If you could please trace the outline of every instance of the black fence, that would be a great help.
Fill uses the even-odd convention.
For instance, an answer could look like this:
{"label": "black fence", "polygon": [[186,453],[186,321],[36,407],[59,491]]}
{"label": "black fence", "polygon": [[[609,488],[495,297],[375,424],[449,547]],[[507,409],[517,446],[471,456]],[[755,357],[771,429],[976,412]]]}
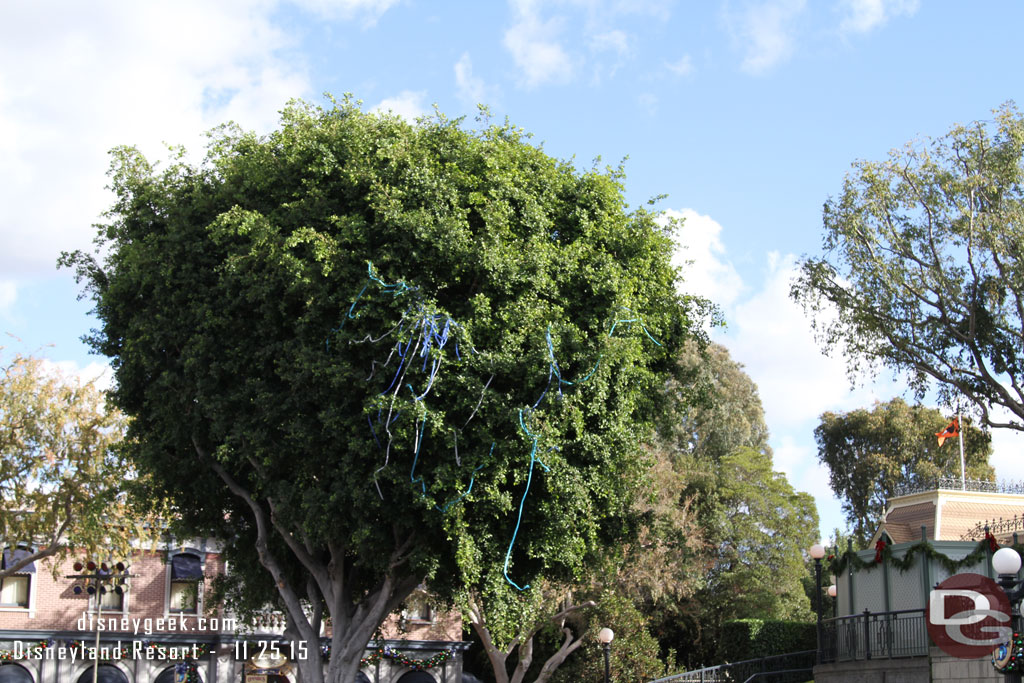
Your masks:
{"label": "black fence", "polygon": [[896,497],[937,490],[963,490],[975,492],[986,492],[1016,494],[1024,494],[1024,482],[1018,481],[1003,480],[998,482],[968,479],[963,481],[958,477],[943,477],[918,481],[914,483],[896,486],[892,497]]}
{"label": "black fence", "polygon": [[805,683],[813,679],[812,670],[815,663],[816,650],[800,652],[730,663],[677,674],[659,679],[651,683],[671,683],[682,682],[705,683],[789,683]]}
{"label": "black fence", "polygon": [[862,614],[823,620],[821,650],[821,662],[826,663],[859,660],[928,656],[929,642],[924,609],[873,613],[866,610]]}

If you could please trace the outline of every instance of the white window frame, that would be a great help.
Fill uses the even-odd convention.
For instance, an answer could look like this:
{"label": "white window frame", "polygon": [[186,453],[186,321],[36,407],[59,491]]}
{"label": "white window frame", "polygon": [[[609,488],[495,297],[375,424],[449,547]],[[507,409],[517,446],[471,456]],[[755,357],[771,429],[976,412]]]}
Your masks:
{"label": "white window frame", "polygon": [[435,624],[437,616],[437,611],[431,601],[430,596],[427,592],[421,589],[417,589],[412,592],[407,600],[411,600],[422,601],[428,613],[427,618],[411,615],[408,607],[402,611],[402,619],[411,625],[418,625]]}
{"label": "white window frame", "polygon": [[23,578],[27,580],[28,586],[27,606],[0,604],[0,611],[5,612],[17,612],[34,614],[35,608],[35,601],[37,585],[37,581],[34,580],[35,576],[33,572],[17,572],[7,577],[3,577],[4,579],[11,578]]}
{"label": "white window frame", "polygon": [[167,552],[166,557],[164,600],[164,616],[169,617],[180,614],[187,616],[202,616],[204,611],[204,593],[202,580],[196,582],[198,586],[196,600],[196,607],[194,612],[187,612],[180,610],[172,609],[171,602],[172,567],[172,558],[178,555],[185,554],[193,555],[199,558],[201,568],[205,577],[206,557],[206,552],[190,547],[186,547],[172,552]]}

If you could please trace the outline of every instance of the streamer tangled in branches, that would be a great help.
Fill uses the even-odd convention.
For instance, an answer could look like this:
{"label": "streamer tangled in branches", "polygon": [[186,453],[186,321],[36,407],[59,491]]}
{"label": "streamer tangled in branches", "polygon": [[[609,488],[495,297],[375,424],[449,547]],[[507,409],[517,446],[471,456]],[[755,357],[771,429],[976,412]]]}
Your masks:
{"label": "streamer tangled in branches", "polygon": [[[367,415],[368,427],[376,445],[383,452],[383,463],[374,472],[374,485],[380,498],[384,498],[377,478],[389,465],[395,437],[393,429],[405,410],[412,412],[413,458],[409,476],[411,485],[419,484],[422,496],[427,499],[427,484],[423,476],[415,474],[430,415],[425,400],[433,389],[448,347],[452,348],[456,362],[463,360],[465,331],[458,322],[446,315],[434,312],[415,296],[395,326],[377,338],[369,335],[349,343],[377,343],[389,337],[395,339],[384,362],[373,360],[366,382],[398,360],[386,387],[378,394],[376,415]],[[526,485],[519,503],[516,524],[505,556],[503,574],[509,584],[521,592],[531,585],[519,586],[509,575],[508,571],[533,478],[535,463],[547,473],[551,470],[538,456],[541,434],[527,426],[554,384],[559,401],[563,396],[563,388],[584,384],[596,374],[602,360],[600,354],[588,374],[574,382],[565,378],[556,358],[550,324],[545,333],[548,356],[548,378],[543,390],[532,406],[519,410],[518,427],[531,443]],[[368,263],[368,280],[353,301],[340,324],[332,333],[341,331],[347,322],[358,318],[361,301],[369,288],[375,284],[380,292],[395,298],[418,292],[419,288],[402,281],[387,283],[375,274],[372,263]],[[623,307],[626,316],[612,321],[607,337],[612,337],[618,329],[627,329],[636,323],[653,344],[661,345],[650,333],[639,316]],[[475,407],[462,428],[453,430],[454,454],[457,467],[463,466],[458,451],[458,434],[467,427],[480,408],[494,377],[493,373],[483,387]],[[434,508],[443,514],[471,493],[477,473],[485,466],[481,464],[471,471],[467,489],[443,505],[434,504]],[[419,388],[414,386],[410,370],[422,377]],[[491,442],[489,454],[493,454],[496,444]],[[478,351],[470,345],[468,351],[475,355]],[[331,348],[329,337],[325,343],[327,350]]]}

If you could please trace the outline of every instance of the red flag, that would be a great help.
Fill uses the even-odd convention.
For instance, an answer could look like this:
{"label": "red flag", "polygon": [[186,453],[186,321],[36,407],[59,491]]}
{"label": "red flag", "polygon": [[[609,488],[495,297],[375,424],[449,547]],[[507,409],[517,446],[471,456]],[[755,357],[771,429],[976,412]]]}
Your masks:
{"label": "red flag", "polygon": [[941,447],[944,443],[946,439],[958,436],[960,433],[959,419],[954,417],[942,432],[936,433],[938,440],[938,445]]}

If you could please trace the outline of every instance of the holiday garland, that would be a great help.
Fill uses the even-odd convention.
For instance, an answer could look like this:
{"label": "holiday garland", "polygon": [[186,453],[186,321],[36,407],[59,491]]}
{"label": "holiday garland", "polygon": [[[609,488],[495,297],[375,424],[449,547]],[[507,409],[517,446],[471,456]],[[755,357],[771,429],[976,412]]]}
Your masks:
{"label": "holiday garland", "polygon": [[[893,566],[903,573],[910,569],[918,555],[923,555],[930,560],[937,562],[951,575],[966,567],[973,566],[987,557],[987,553],[995,552],[999,547],[994,536],[987,532],[985,538],[981,540],[969,554],[959,560],[953,559],[936,550],[932,544],[926,540],[922,540],[907,548],[902,558],[893,554],[890,544],[880,540],[875,546],[875,558],[871,561],[866,562],[859,557],[855,551],[848,550],[839,556],[829,555],[829,568],[833,576],[840,576],[848,567],[855,571],[873,567],[881,563]],[[1024,555],[1024,545],[1010,546]]]}
{"label": "holiday garland", "polygon": [[[440,665],[452,658],[455,654],[454,650],[446,650],[438,653],[427,659],[418,659],[385,645],[360,660],[360,667],[372,666],[383,659],[392,661],[418,671],[431,669]],[[328,657],[330,653],[330,643],[326,643],[321,648],[321,653],[324,657]]]}

